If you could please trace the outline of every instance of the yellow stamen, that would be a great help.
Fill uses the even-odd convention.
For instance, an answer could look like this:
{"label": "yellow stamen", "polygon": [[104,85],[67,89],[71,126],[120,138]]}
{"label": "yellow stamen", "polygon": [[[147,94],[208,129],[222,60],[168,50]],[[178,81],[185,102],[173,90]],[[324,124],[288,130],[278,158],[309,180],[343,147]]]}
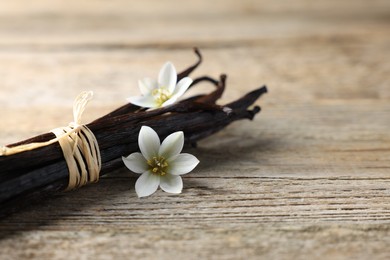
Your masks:
{"label": "yellow stamen", "polygon": [[171,94],[165,87],[161,87],[161,88],[154,89],[152,92],[152,94],[155,100],[159,105],[160,106],[169,99],[170,99],[171,95]]}
{"label": "yellow stamen", "polygon": [[168,166],[168,163],[167,163],[165,158],[161,156],[157,156],[159,157],[154,157],[151,159],[147,161],[148,165],[149,165],[152,172],[157,175],[163,176],[166,174],[166,170]]}

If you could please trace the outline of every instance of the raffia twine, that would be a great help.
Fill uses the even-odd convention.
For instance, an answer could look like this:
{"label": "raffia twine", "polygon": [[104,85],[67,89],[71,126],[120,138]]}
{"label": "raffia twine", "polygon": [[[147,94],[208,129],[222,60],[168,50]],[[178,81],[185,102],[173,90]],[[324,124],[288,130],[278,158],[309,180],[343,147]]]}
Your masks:
{"label": "raffia twine", "polygon": [[57,137],[45,142],[38,142],[20,145],[13,147],[8,147],[4,146],[0,148],[0,156],[6,156],[29,151],[50,145],[54,143],[59,142],[61,148],[69,171],[69,181],[67,190],[78,188],[88,183],[97,182],[99,179],[99,175],[101,168],[101,157],[98,143],[92,131],[85,125],[81,124],[81,118],[86,106],[93,96],[93,91],[84,91],[77,96],[73,105],[73,113],[74,121],[69,124],[68,126],[56,128],[50,131]]}

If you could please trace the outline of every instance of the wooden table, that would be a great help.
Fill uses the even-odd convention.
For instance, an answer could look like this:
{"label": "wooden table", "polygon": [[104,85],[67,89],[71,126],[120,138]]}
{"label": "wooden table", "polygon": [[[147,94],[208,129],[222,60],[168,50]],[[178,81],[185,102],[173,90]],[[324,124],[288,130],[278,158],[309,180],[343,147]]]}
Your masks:
{"label": "wooden table", "polygon": [[138,199],[134,190],[136,175],[124,169],[107,175],[97,184],[53,197],[0,220],[0,259],[252,259],[388,259],[390,255],[390,33],[389,25],[390,2],[357,0],[333,1],[276,1],[262,0],[190,1],[86,1],[13,1],[0,2],[0,90],[1,118],[0,143],[4,144],[27,138],[72,121],[71,105],[75,96],[82,90],[92,90],[97,94],[85,113],[84,122],[90,121],[125,103],[124,97],[138,93],[137,80],[146,76],[154,77],[164,62],[170,60],[180,69],[195,61],[191,48],[198,45],[206,59],[194,76],[228,74],[228,89],[222,101],[229,101],[262,84],[268,84],[269,93],[261,99],[262,112],[253,122],[242,121],[199,143],[199,148],[187,150],[196,155],[202,163],[193,172],[185,176],[183,193],[176,197],[160,191],[148,198]]}

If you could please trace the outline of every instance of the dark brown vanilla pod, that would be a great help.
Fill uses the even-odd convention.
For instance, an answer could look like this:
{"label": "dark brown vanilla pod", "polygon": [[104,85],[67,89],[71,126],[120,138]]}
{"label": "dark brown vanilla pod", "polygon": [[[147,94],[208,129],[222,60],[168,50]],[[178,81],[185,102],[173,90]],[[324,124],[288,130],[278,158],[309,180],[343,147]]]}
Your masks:
{"label": "dark brown vanilla pod", "polygon": [[[225,76],[221,76],[219,81],[206,76],[194,80],[193,85],[205,82],[212,83],[217,88],[209,94],[192,97],[170,106],[152,110],[146,110],[131,104],[126,105],[98,119],[87,125],[94,134],[99,144],[102,162],[101,175],[124,166],[121,157],[139,150],[137,141],[140,128],[144,125],[149,126],[156,130],[161,139],[175,131],[183,131],[185,136],[185,143],[195,145],[197,141],[211,135],[237,120],[244,119],[251,119],[260,111],[260,107],[255,107],[251,110],[247,109],[266,91],[266,87],[262,87],[251,92],[239,99],[223,106],[219,106],[215,103],[221,96],[225,88]],[[34,197],[40,197],[66,188],[69,177],[68,169],[60,147],[57,142],[47,146],[33,150],[8,156],[0,156],[0,197],[1,211],[14,207],[21,201]],[[46,133],[9,146],[46,141],[55,137],[52,133]],[[200,63],[202,58],[198,50],[194,50],[200,59],[193,65],[177,75],[179,79],[189,75]]]}

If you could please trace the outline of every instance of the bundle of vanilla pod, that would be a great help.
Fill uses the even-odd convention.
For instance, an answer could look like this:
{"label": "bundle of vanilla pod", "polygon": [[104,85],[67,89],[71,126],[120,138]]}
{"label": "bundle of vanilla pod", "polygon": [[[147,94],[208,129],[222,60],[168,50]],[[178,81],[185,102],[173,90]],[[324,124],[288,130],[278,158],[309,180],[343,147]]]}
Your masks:
{"label": "bundle of vanilla pod", "polygon": [[[161,139],[174,132],[183,130],[186,144],[196,146],[197,141],[211,135],[237,120],[244,119],[252,119],[261,109],[257,106],[249,109],[261,95],[267,91],[265,86],[258,88],[227,104],[220,105],[215,104],[224,92],[226,76],[222,75],[217,79],[206,76],[195,79],[190,87],[203,83],[210,83],[215,87],[210,93],[191,97],[168,106],[156,109],[150,110],[129,103],[86,125],[94,134],[98,142],[100,151],[102,164],[100,176],[124,166],[121,157],[139,150],[137,139],[141,126],[146,125],[151,127],[157,132]],[[69,178],[68,168],[59,143],[55,143],[32,150],[5,156],[0,156],[0,211],[9,212],[4,209],[13,209],[28,199],[40,198],[66,189]],[[13,147],[20,145],[51,140],[55,137],[53,133],[47,133],[16,143],[6,146]],[[177,75],[177,81],[186,77],[198,67],[202,61],[202,56],[196,48],[195,53],[198,58],[197,62]]]}

